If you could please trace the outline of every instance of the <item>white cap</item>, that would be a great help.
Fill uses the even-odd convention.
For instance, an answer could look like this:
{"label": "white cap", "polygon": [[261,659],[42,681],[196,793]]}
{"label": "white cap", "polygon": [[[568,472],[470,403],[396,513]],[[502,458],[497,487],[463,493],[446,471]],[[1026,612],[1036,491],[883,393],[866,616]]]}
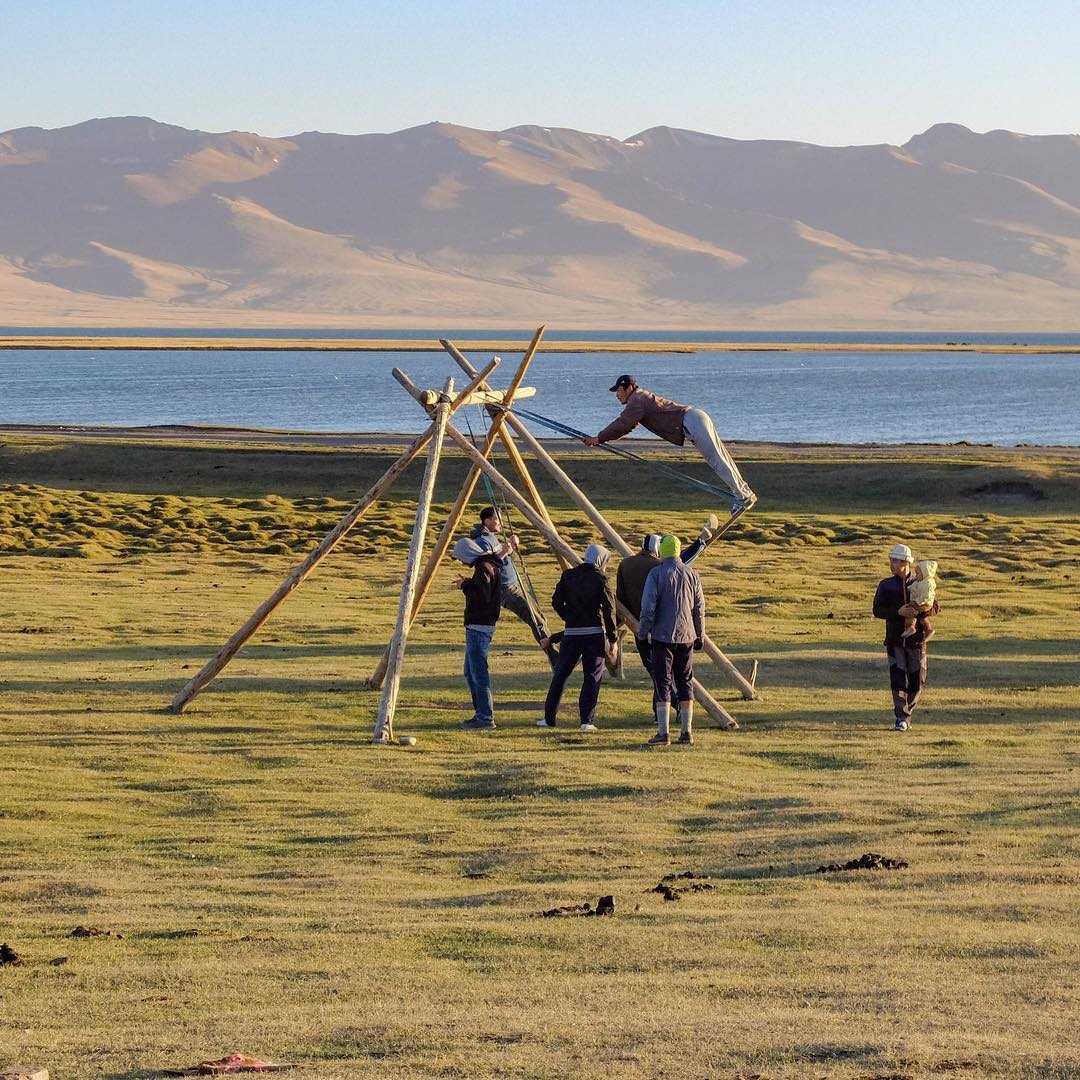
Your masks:
{"label": "white cap", "polygon": [[889,553],[889,558],[901,560],[911,563],[913,560],[913,555],[911,549],[907,546],[897,542]]}

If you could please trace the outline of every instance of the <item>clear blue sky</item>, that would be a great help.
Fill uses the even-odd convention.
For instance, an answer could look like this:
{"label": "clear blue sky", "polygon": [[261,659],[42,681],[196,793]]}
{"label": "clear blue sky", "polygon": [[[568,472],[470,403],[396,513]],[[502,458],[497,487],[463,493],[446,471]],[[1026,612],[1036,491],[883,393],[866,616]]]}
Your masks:
{"label": "clear blue sky", "polygon": [[96,116],[136,114],[211,131],[242,129],[278,137],[312,129],[350,133],[394,130],[439,119],[494,130],[528,122],[626,136],[662,123],[741,138],[790,138],[830,144],[900,142],[938,121],[959,122],[980,131],[1000,127],[1030,133],[1080,132],[1080,4],[1075,0],[675,0],[666,3],[635,0],[306,0],[32,0],[0,0],[0,131],[23,126],[58,127]]}

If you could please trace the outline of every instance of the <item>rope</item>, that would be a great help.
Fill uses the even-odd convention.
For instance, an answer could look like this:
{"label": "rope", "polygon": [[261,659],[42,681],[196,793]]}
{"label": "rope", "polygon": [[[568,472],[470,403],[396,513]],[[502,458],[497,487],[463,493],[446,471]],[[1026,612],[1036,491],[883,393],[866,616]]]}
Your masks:
{"label": "rope", "polygon": [[[733,501],[737,501],[735,495],[727,489],[699,480],[670,466],[612,443],[600,443],[599,448],[616,455],[643,463],[655,470],[689,485]],[[500,404],[493,404],[493,407],[508,412],[512,412],[520,418],[527,419],[560,433],[579,439],[587,437],[587,433],[540,414],[515,407],[511,408]]]}

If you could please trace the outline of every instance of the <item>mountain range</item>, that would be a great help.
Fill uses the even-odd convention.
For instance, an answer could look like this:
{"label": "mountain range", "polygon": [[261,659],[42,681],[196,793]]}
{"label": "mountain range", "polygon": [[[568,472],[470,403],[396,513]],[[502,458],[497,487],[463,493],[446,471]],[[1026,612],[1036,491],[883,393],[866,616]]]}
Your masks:
{"label": "mountain range", "polygon": [[11,325],[270,326],[528,326],[543,322],[562,327],[1080,330],[1080,135],[978,134],[956,124],[938,124],[904,144],[830,147],[790,141],[743,141],[663,126],[626,139],[533,125],[492,132],[438,122],[389,134],[344,135],[308,132],[287,138],[194,131],[141,117],[113,117],[53,130],[30,127],[0,133],[0,323]]}

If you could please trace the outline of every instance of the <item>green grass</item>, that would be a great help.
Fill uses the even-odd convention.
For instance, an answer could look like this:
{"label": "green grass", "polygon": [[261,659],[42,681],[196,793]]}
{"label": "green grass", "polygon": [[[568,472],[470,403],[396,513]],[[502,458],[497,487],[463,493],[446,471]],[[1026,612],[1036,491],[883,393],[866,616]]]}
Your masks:
{"label": "green grass", "polygon": [[[634,658],[625,683],[604,686],[599,736],[577,735],[570,693],[562,731],[534,729],[547,679],[521,624],[502,623],[493,653],[499,732],[466,736],[458,598],[443,575],[410,642],[396,730],[419,737],[414,751],[369,746],[378,696],[362,689],[392,626],[418,471],[413,472],[182,717],[162,707],[391,458],[385,450],[336,453],[7,439],[0,455],[0,935],[27,963],[0,969],[0,1064],[39,1063],[64,1077],[137,1077],[235,1050],[304,1063],[315,1077],[693,1077],[1076,1076],[1077,715],[1080,711],[1076,583],[1080,575],[1080,488],[1072,455],[968,448],[877,453],[759,451],[745,467],[764,500],[703,566],[713,636],[743,670],[759,658],[763,700],[745,704],[701,661],[698,674],[744,725],[728,736],[701,719],[696,747],[646,751],[648,692]],[[943,603],[925,703],[909,736],[892,734],[879,627],[866,610],[888,546],[899,537],[941,562]],[[631,472],[596,455],[574,455],[569,471],[629,535],[664,526],[688,534],[703,514],[667,489],[630,497]],[[815,875],[814,868],[871,850],[909,861],[896,872]],[[665,873],[706,873],[715,887],[668,904],[650,890]],[[614,894],[614,919],[539,919],[539,911]],[[542,596],[551,592],[556,568],[531,538],[527,560]],[[592,538],[581,517],[553,498],[555,517],[576,545]],[[438,496],[444,512],[463,466],[452,456]],[[118,931],[123,937],[68,938],[78,923]]]}

